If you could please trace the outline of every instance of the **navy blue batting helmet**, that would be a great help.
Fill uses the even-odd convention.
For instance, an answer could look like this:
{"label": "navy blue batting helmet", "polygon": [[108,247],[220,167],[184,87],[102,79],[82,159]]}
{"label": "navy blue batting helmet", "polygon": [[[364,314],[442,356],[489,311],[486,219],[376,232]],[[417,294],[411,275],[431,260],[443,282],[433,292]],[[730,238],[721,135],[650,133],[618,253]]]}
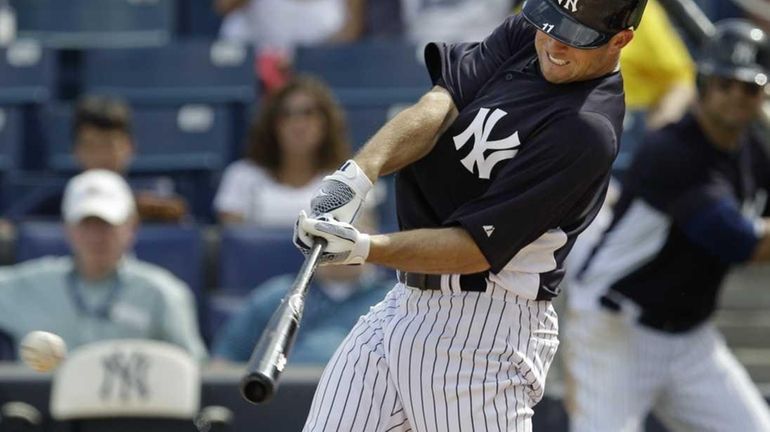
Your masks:
{"label": "navy blue batting helmet", "polygon": [[566,44],[577,48],[586,49],[596,48],[608,42],[612,36],[627,28],[637,28],[648,0],[527,0],[524,5],[522,11],[523,16],[533,25],[550,36]]}

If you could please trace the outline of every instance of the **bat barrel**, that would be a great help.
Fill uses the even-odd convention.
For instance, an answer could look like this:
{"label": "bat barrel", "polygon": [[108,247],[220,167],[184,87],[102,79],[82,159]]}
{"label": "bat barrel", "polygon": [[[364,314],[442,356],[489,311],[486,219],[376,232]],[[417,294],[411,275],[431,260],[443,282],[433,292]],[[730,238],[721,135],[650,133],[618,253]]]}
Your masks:
{"label": "bat barrel", "polygon": [[241,382],[241,392],[243,397],[248,401],[254,404],[258,404],[271,399],[274,393],[277,376],[270,377],[261,372],[253,372],[244,376]]}
{"label": "bat barrel", "polygon": [[304,304],[304,298],[321,254],[326,245],[325,240],[317,239],[299,271],[289,291],[263,331],[259,341],[253,351],[247,367],[247,371],[241,382],[240,388],[242,396],[249,402],[256,404],[268,401],[274,394],[277,388],[280,375],[285,367],[290,349],[293,345],[302,315]]}

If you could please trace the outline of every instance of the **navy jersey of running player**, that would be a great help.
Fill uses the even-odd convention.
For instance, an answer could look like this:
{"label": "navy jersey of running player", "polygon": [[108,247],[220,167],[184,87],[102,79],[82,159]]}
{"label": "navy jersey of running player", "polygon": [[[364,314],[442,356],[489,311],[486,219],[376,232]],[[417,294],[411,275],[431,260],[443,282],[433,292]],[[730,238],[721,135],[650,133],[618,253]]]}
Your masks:
{"label": "navy jersey of running player", "polygon": [[688,115],[682,121],[649,136],[629,169],[612,221],[578,275],[578,279],[599,281],[608,291],[611,300],[620,295],[641,306],[642,322],[657,328],[674,332],[687,330],[706,320],[714,312],[719,287],[731,263],[744,262],[750,258],[759,240],[754,224],[765,208],[770,166],[764,153],[748,134],[743,137],[740,147],[734,152],[721,151],[709,142],[693,115]]}
{"label": "navy jersey of running player", "polygon": [[426,62],[433,82],[449,90],[460,114],[427,156],[398,173],[396,186],[399,224],[402,230],[460,225],[470,233],[490,264],[492,271],[479,275],[511,289],[517,294],[529,299],[548,299],[558,294],[563,272],[562,263],[579,233],[591,222],[604,199],[611,164],[617,152],[624,110],[622,80],[618,72],[588,81],[557,85],[549,83],[541,74],[534,45],[535,29],[519,16],[511,16],[483,42],[463,44],[429,44],[426,48]]}

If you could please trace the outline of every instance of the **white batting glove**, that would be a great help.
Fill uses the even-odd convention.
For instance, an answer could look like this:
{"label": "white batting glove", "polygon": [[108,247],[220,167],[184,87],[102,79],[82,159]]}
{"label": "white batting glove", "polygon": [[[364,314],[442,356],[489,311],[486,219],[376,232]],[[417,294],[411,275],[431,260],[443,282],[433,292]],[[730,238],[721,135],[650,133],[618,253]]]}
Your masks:
{"label": "white batting glove", "polygon": [[365,198],[373,185],[367,176],[353,160],[348,160],[334,173],[325,177],[311,202],[311,216],[316,217],[321,215],[328,214],[338,221],[349,223],[354,223]]}
{"label": "white batting glove", "polygon": [[327,245],[320,257],[319,264],[324,265],[332,264],[336,265],[363,264],[368,256],[370,247],[370,235],[360,232],[350,224],[336,220],[329,215],[323,215],[317,218],[308,218],[303,210],[299,216],[295,230],[294,240],[295,244],[306,256],[309,252],[313,237],[325,238]]}

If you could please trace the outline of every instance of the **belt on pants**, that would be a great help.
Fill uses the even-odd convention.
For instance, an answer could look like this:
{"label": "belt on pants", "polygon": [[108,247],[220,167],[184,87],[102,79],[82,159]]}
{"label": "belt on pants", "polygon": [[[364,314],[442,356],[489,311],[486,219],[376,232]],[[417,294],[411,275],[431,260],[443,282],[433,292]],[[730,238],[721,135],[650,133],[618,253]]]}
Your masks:
{"label": "belt on pants", "polygon": [[[434,274],[425,274],[421,273],[405,272],[397,270],[398,281],[408,286],[422,290],[442,290],[442,276],[448,275]],[[459,291],[485,292],[487,288],[487,272],[464,275],[459,275]]]}
{"label": "belt on pants", "polygon": [[[686,332],[696,327],[699,323],[695,323],[688,321],[676,321],[660,316],[656,316],[642,310],[636,318],[636,322],[646,327],[668,333],[681,333]],[[613,313],[624,313],[622,304],[605,294],[600,297],[599,302],[603,308]]]}

